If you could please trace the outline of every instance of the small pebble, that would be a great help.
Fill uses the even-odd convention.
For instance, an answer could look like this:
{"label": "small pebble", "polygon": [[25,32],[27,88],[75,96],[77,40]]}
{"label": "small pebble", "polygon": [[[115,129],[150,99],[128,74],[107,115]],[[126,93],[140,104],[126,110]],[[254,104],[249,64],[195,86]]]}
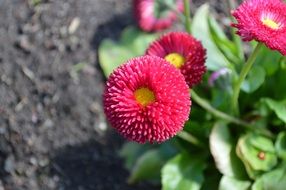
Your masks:
{"label": "small pebble", "polygon": [[54,122],[50,119],[49,119],[45,120],[45,121],[43,125],[44,127],[48,128],[52,128],[54,126]]}
{"label": "small pebble", "polygon": [[10,155],[5,161],[4,166],[4,170],[8,173],[13,173],[15,169],[15,162],[14,157]]}

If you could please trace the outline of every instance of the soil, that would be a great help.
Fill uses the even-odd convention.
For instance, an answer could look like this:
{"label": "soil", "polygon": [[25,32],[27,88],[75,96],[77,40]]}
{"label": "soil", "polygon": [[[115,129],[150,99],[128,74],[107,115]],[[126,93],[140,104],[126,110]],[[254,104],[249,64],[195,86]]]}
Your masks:
{"label": "soil", "polygon": [[97,48],[101,40],[106,37],[117,39],[122,29],[133,22],[131,17],[130,0],[41,0],[37,6],[32,4],[37,0],[0,0],[0,125],[0,190],[50,190],[55,189],[66,190],[98,190],[159,189],[149,184],[140,184],[131,186],[126,183],[128,172],[123,167],[123,162],[117,154],[124,140],[113,132],[107,125],[102,111],[101,98],[105,80],[97,62]]}
{"label": "soil", "polygon": [[[124,140],[108,126],[103,115],[101,98],[105,80],[99,67],[97,59],[97,49],[102,39],[107,37],[117,40],[123,28],[133,23],[130,5],[133,0],[11,0],[0,0],[0,159],[0,190],[121,190],[142,189],[155,190],[160,188],[147,183],[143,183],[131,186],[126,183],[128,172],[123,167],[123,161],[119,158],[117,153]],[[194,1],[200,4],[205,1]]]}

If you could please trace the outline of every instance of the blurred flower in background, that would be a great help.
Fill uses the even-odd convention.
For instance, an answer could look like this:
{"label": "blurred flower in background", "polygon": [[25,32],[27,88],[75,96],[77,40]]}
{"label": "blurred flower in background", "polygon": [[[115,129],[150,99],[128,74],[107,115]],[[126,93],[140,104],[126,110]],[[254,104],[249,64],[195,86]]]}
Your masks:
{"label": "blurred flower in background", "polygon": [[[170,27],[177,18],[176,12],[182,12],[183,10],[183,4],[182,0],[134,0],[133,4],[134,10],[134,15],[136,20],[137,20],[139,27],[143,30],[148,32],[155,31],[159,31]],[[172,7],[172,9],[169,8]]]}

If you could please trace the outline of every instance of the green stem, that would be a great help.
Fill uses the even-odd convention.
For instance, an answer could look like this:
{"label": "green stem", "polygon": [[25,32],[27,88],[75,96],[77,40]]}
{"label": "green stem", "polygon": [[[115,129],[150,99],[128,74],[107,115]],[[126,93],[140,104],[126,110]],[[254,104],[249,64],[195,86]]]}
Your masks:
{"label": "green stem", "polygon": [[198,147],[203,148],[206,146],[201,142],[196,138],[196,137],[185,131],[182,131],[178,133],[177,136],[180,137],[180,138],[185,140],[191,143],[192,144],[197,146]]}
{"label": "green stem", "polygon": [[245,126],[249,126],[249,124],[244,121],[238,119],[225,113],[218,110],[211,106],[208,101],[200,97],[196,94],[194,90],[192,90],[191,93],[192,100],[198,104],[200,106],[206,110],[210,113],[214,115],[215,117],[220,118],[226,121],[237,124],[238,125]]}
{"label": "green stem", "polygon": [[184,0],[184,7],[185,23],[185,28],[188,33],[191,34],[191,26],[190,11],[190,0]]}
{"label": "green stem", "polygon": [[192,100],[207,111],[212,114],[216,117],[224,120],[225,121],[233,123],[241,126],[248,130],[254,131],[260,134],[264,135],[268,137],[273,138],[273,135],[267,130],[255,128],[256,127],[251,126],[251,124],[239,119],[227,114],[216,109],[210,105],[208,101],[200,97],[196,94],[194,90],[192,90],[191,93]]}
{"label": "green stem", "polygon": [[238,81],[235,83],[234,87],[234,91],[232,101],[232,108],[235,114],[238,115],[239,115],[238,100],[240,92],[240,89],[242,84],[250,70],[255,61],[256,58],[259,52],[259,51],[263,46],[263,44],[262,43],[258,43],[254,50],[250,56],[247,61],[244,65],[240,74],[239,77]]}

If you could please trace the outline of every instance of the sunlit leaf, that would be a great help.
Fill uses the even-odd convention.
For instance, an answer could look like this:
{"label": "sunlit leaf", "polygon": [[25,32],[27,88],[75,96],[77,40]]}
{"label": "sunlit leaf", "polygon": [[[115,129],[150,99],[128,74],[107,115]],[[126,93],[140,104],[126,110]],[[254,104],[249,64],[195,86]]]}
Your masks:
{"label": "sunlit leaf", "polygon": [[209,5],[207,4],[203,4],[197,11],[193,19],[192,26],[192,34],[197,38],[202,41],[202,43],[207,50],[207,59],[206,64],[209,70],[217,70],[224,67],[228,67],[230,64],[226,58],[220,51],[216,46],[216,44],[210,39],[212,39],[210,31],[208,22],[209,12]]}
{"label": "sunlit leaf", "polygon": [[228,176],[235,176],[241,178],[245,176],[244,168],[241,162],[236,155],[234,149],[235,149],[232,137],[231,136],[228,128],[225,124],[220,122],[221,123],[216,123],[216,125],[214,126],[210,136],[210,149],[215,161],[216,165],[216,166],[221,173]]}
{"label": "sunlit leaf", "polygon": [[240,138],[237,144],[236,150],[237,154],[239,157],[243,162],[246,168],[248,175],[253,179],[254,179],[266,171],[270,171],[277,164],[278,160],[276,155],[274,146],[271,140],[263,136],[258,135],[256,134],[250,133],[241,137]]}
{"label": "sunlit leaf", "polygon": [[245,181],[239,180],[235,178],[227,176],[223,176],[220,182],[219,189],[220,190],[248,190],[251,184],[251,182],[249,181]]}
{"label": "sunlit leaf", "polygon": [[236,44],[228,39],[223,30],[216,20],[215,20],[213,16],[210,15],[208,21],[210,32],[212,39],[216,46],[231,63],[241,64],[241,60],[239,59],[238,50]]}
{"label": "sunlit leaf", "polygon": [[184,190],[199,190],[201,187],[204,180],[203,172],[206,163],[201,159],[195,156],[191,156],[187,154],[180,154],[166,163],[162,170],[162,189],[165,190],[173,190],[177,189]]}

